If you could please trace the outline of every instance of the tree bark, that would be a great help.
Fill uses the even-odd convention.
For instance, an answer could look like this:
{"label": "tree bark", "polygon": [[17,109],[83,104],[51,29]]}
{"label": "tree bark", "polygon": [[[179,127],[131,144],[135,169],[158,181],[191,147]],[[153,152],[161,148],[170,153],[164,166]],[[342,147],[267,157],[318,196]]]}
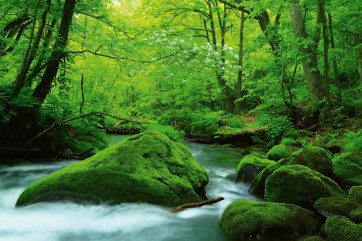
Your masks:
{"label": "tree bark", "polygon": [[[335,49],[334,35],[333,34],[332,17],[330,13],[328,14],[329,22],[329,31],[331,47],[333,49]],[[334,83],[337,83],[338,81],[338,72],[337,61],[335,56],[332,57],[332,62],[334,78]]]}
{"label": "tree bark", "polygon": [[47,67],[39,84],[34,91],[32,95],[33,96],[39,99],[41,105],[50,91],[52,83],[57,74],[61,60],[64,55],[64,50],[67,44],[69,32],[76,3],[76,0],[65,0],[59,32],[56,40],[54,44],[51,56],[47,63]]}
{"label": "tree bark", "polygon": [[[47,15],[49,13],[51,5],[51,0],[47,0],[46,3],[45,9],[42,15],[40,25],[39,24],[37,35],[36,35],[34,43],[32,45],[32,37],[29,44],[29,51],[25,57],[22,65],[21,70],[15,82],[15,87],[14,92],[16,96],[20,91],[24,84],[27,74],[34,59],[42,36],[43,34],[46,23]],[[32,32],[33,30],[32,35],[34,34],[34,30],[35,24],[33,26]],[[36,19],[34,19],[34,24],[36,21]]]}
{"label": "tree bark", "polygon": [[[244,29],[244,21],[245,23],[244,13],[245,12],[241,11],[240,29],[239,48],[239,59],[238,63],[239,67],[237,83],[237,89],[236,87],[237,95],[237,99],[241,99],[242,95],[241,87],[242,83],[243,67],[243,57]],[[236,114],[240,114],[241,110],[241,100],[237,100],[235,104],[235,112]]]}
{"label": "tree bark", "polygon": [[334,122],[332,114],[332,106],[330,93],[329,86],[329,55],[329,42],[328,33],[327,20],[325,12],[325,1],[323,0],[318,0],[318,13],[316,14],[320,15],[320,16],[322,23],[323,34],[324,48],[324,83],[326,87],[326,93],[327,103],[328,105],[327,110],[330,121],[331,126],[333,126]]}
{"label": "tree bark", "polygon": [[[303,69],[307,82],[308,82],[309,90],[312,96],[313,101],[316,102],[323,99],[326,95],[326,89],[325,84],[322,79],[318,66],[317,48],[319,44],[321,27],[317,26],[314,34],[313,43],[306,47],[302,45],[298,48],[302,56],[302,60]],[[305,21],[303,16],[301,7],[298,0],[293,0],[290,4],[289,9],[293,27],[294,35],[296,39],[301,40],[308,40],[308,35],[305,29]],[[317,24],[320,24],[321,22],[320,16],[318,14],[317,19]]]}

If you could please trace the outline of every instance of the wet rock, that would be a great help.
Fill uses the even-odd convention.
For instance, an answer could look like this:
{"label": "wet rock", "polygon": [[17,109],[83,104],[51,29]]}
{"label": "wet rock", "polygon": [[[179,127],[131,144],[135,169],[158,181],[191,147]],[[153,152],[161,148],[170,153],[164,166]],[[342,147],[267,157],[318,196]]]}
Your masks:
{"label": "wet rock", "polygon": [[318,218],[314,213],[295,205],[278,203],[262,202],[258,202],[247,200],[239,200],[230,204],[225,210],[220,220],[220,224],[225,233],[233,240],[239,241],[250,240],[278,240],[281,238],[285,238],[284,240],[288,240],[287,238],[298,237],[307,234],[312,234],[317,231],[319,224]]}
{"label": "wet rock", "polygon": [[271,165],[275,164],[275,162],[270,160],[261,158],[256,155],[252,154],[249,154],[242,159],[239,164],[238,167],[236,174],[236,182],[241,182],[239,181],[246,182],[250,182],[265,168]]}
{"label": "wet rock", "polygon": [[305,166],[299,165],[289,165],[281,167],[275,171],[267,179],[265,185],[265,200],[271,202],[279,202],[293,204],[309,209],[312,209],[315,202],[319,199],[324,197],[339,196],[344,196],[343,192],[335,182],[329,178]]}
{"label": "wet rock", "polygon": [[16,206],[23,206],[37,202],[70,199],[74,197],[78,200],[92,201],[97,200],[116,204],[124,202],[145,202],[170,206],[175,206],[186,203],[202,201],[205,197],[205,187],[208,182],[208,175],[205,169],[198,164],[191,154],[188,148],[182,144],[172,141],[165,135],[158,132],[146,132],[127,138],[122,142],[100,152],[94,156],[83,161],[69,166],[46,177],[29,186],[20,196],[17,201]]}

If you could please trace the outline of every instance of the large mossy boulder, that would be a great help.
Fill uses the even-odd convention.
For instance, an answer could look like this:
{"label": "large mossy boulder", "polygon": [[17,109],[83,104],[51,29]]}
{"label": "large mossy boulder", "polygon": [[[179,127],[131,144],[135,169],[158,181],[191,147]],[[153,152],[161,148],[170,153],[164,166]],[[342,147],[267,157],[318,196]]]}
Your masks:
{"label": "large mossy boulder", "polygon": [[324,175],[331,177],[333,173],[333,169],[332,160],[330,155],[325,149],[318,147],[311,146],[307,146],[292,154],[289,159],[290,160],[289,164],[292,165],[303,165],[308,167],[323,174]]}
{"label": "large mossy boulder", "polygon": [[362,155],[361,153],[353,152],[348,152],[340,154],[333,159],[333,171],[336,176],[340,179],[343,184],[348,185],[362,185]]}
{"label": "large mossy boulder", "polygon": [[356,224],[349,220],[345,217],[341,216],[332,216],[327,219],[325,227],[325,231],[327,235],[327,240],[330,241],[361,241],[362,239],[362,224]]}
{"label": "large mossy boulder", "polygon": [[208,175],[205,169],[198,164],[187,147],[180,143],[172,141],[165,135],[158,132],[145,132],[126,139],[122,142],[111,147],[81,162],[73,164],[38,181],[29,186],[20,196],[17,201],[16,206],[23,206],[42,201],[65,200],[73,200],[107,202],[116,204],[124,202],[144,202],[169,206],[176,206],[184,203],[195,202],[205,199],[205,187],[208,182]]}
{"label": "large mossy boulder", "polygon": [[236,176],[236,182],[240,182],[241,181],[245,182],[249,182],[253,180],[263,169],[271,165],[275,164],[275,162],[267,159],[261,158],[253,154],[252,154],[245,156],[240,162],[237,169]]}
{"label": "large mossy boulder", "polygon": [[267,158],[271,160],[277,161],[284,158],[287,158],[293,153],[299,149],[298,147],[283,145],[285,144],[281,144],[274,146],[267,154]]}
{"label": "large mossy boulder", "polygon": [[267,179],[265,185],[265,200],[269,202],[279,202],[293,204],[309,209],[312,209],[314,204],[320,197],[343,196],[343,192],[335,182],[329,178],[305,166],[299,165],[288,165],[281,167],[275,171]]}
{"label": "large mossy boulder", "polygon": [[247,200],[239,200],[230,204],[225,210],[221,218],[220,223],[221,227],[230,238],[237,241],[252,240],[279,240],[279,238],[284,238],[283,240],[289,240],[285,238],[298,237],[307,234],[313,234],[319,227],[319,221],[315,214],[305,209],[294,205],[288,204],[265,202],[258,202]]}

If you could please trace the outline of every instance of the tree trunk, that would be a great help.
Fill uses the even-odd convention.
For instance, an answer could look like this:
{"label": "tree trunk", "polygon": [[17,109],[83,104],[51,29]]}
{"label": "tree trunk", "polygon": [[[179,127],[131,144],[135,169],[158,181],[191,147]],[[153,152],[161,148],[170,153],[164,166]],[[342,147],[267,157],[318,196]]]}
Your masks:
{"label": "tree trunk", "polygon": [[[335,45],[333,32],[332,19],[330,12],[328,15],[329,21],[329,31],[331,47],[333,49],[335,49]],[[337,61],[335,56],[332,57],[332,62],[334,78],[334,82],[337,83],[338,81],[338,72]]]}
{"label": "tree trunk", "polygon": [[76,3],[76,0],[65,0],[64,7],[60,26],[58,35],[53,47],[52,53],[50,58],[47,63],[47,67],[39,84],[34,91],[32,95],[39,99],[40,103],[43,103],[46,97],[51,89],[51,85],[53,81],[57,74],[59,66],[61,59],[64,55],[64,48],[66,47],[68,40],[68,36],[69,32]]}
{"label": "tree trunk", "polygon": [[[301,61],[302,61],[303,69],[309,88],[311,94],[314,102],[316,102],[322,99],[326,96],[326,88],[319,71],[318,66],[317,48],[319,43],[320,37],[320,26],[317,26],[315,34],[313,40],[312,44],[306,47],[301,45],[299,48],[299,51],[303,57]],[[305,40],[309,38],[305,30],[305,21],[303,16],[301,7],[298,0],[293,0],[289,7],[293,28],[294,34],[296,39],[301,39]],[[321,22],[320,16],[317,16],[317,23],[320,24]]]}
{"label": "tree trunk", "polygon": [[[31,43],[32,37],[29,44],[30,49],[29,54],[25,56],[23,64],[21,68],[21,70],[15,82],[15,87],[14,92],[16,96],[20,91],[24,84],[27,74],[34,59],[45,27],[47,15],[50,10],[51,4],[51,0],[47,0],[45,8],[41,18],[41,20],[35,40],[33,44]],[[35,23],[32,30],[34,33],[34,29]],[[36,19],[34,19],[34,23],[36,22]]]}
{"label": "tree trunk", "polygon": [[27,77],[23,86],[30,87],[32,83],[34,78],[36,78],[39,74],[46,66],[44,63],[44,60],[48,57],[46,56],[45,56],[48,50],[50,43],[52,39],[53,31],[54,33],[53,28],[55,27],[57,20],[56,19],[52,20],[51,24],[48,30],[43,43],[43,50],[40,54],[40,56],[36,64],[32,69],[31,74]]}
{"label": "tree trunk", "polygon": [[327,110],[331,126],[333,126],[334,122],[332,114],[332,106],[329,88],[329,61],[328,57],[329,51],[329,41],[328,34],[327,19],[325,13],[325,4],[324,0],[318,0],[318,8],[317,13],[320,17],[322,22],[323,33],[324,49],[324,83],[326,87],[326,96],[328,105]]}
{"label": "tree trunk", "polygon": [[[238,63],[239,67],[237,83],[237,90],[236,88],[237,94],[237,99],[241,99],[242,95],[241,87],[242,83],[243,65],[243,52],[244,32],[244,21],[245,23],[244,13],[245,12],[241,11],[240,31],[239,48],[239,59]],[[241,100],[237,100],[235,104],[235,112],[236,114],[240,114],[241,110]]]}

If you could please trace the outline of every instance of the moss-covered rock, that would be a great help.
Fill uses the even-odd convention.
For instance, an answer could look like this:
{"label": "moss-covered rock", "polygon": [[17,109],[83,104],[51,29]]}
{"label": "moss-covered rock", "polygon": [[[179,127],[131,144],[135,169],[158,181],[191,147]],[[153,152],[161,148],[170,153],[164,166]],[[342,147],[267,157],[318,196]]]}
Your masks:
{"label": "moss-covered rock", "polygon": [[362,204],[362,186],[354,186],[350,188],[348,195],[348,199],[351,201],[356,202],[360,204]]}
{"label": "moss-covered rock", "polygon": [[333,173],[333,168],[332,161],[331,157],[327,151],[322,148],[318,147],[311,146],[307,146],[292,154],[289,159],[290,161],[289,165],[303,165],[308,167],[323,174],[324,175],[331,177]]}
{"label": "moss-covered rock", "polygon": [[275,162],[270,160],[261,158],[256,155],[252,154],[246,156],[240,161],[236,174],[236,182],[240,182],[241,181],[245,182],[249,182],[253,180],[262,170],[270,165],[275,164]]}
{"label": "moss-covered rock", "polygon": [[362,155],[361,153],[353,152],[348,152],[344,153],[340,154],[342,155],[336,156],[333,160],[333,171],[336,176],[341,180],[343,184],[352,185],[357,185],[361,186],[362,184]]}
{"label": "moss-covered rock", "polygon": [[265,184],[265,200],[267,201],[294,204],[308,209],[312,209],[314,204],[319,198],[344,195],[343,192],[335,182],[329,178],[305,166],[299,165],[289,165],[281,167],[268,177]]}
{"label": "moss-covered rock", "polygon": [[358,208],[358,204],[355,202],[353,202],[342,196],[331,196],[333,197],[322,198],[318,199],[314,205],[314,208],[320,213],[324,216],[327,217],[335,215],[342,215],[348,217],[351,211],[352,211]]}
{"label": "moss-covered rock", "polygon": [[362,239],[362,226],[360,223],[359,225],[352,222],[346,218],[342,216],[332,216],[327,219],[325,227],[325,231],[327,235],[328,241],[361,241]]}
{"label": "moss-covered rock", "polygon": [[277,161],[284,158],[287,158],[293,153],[299,149],[298,147],[283,145],[285,144],[281,144],[274,146],[267,154],[267,158],[271,160]]}
{"label": "moss-covered rock", "polygon": [[173,206],[185,203],[199,201],[205,198],[205,187],[208,182],[208,175],[205,169],[198,164],[191,154],[188,148],[182,144],[171,141],[167,136],[158,132],[146,132],[127,138],[122,142],[100,152],[94,156],[79,163],[73,164],[42,179],[29,186],[20,196],[17,201],[16,206],[21,206],[43,201],[60,200],[72,198],[83,200],[98,201],[114,203],[131,202],[145,202]]}
{"label": "moss-covered rock", "polygon": [[359,224],[361,224],[362,222],[362,205],[358,205],[360,206],[356,209],[350,212],[349,216],[350,220],[351,220],[356,223]]}
{"label": "moss-covered rock", "polygon": [[263,202],[258,202],[247,200],[239,200],[230,204],[225,210],[220,221],[220,225],[227,235],[233,240],[238,240],[242,241],[247,240],[279,240],[278,238],[296,237],[307,234],[312,234],[318,229],[319,225],[318,219],[314,213],[300,207],[294,205],[277,203]]}
{"label": "moss-covered rock", "polygon": [[264,169],[255,177],[250,186],[248,192],[252,194],[260,197],[264,197],[265,189],[265,183],[267,179],[271,174],[282,166],[285,165],[287,165],[289,161],[288,159],[282,159],[272,165],[269,166]]}
{"label": "moss-covered rock", "polygon": [[323,239],[319,236],[313,236],[309,237],[303,240],[306,241],[324,241],[324,239]]}

